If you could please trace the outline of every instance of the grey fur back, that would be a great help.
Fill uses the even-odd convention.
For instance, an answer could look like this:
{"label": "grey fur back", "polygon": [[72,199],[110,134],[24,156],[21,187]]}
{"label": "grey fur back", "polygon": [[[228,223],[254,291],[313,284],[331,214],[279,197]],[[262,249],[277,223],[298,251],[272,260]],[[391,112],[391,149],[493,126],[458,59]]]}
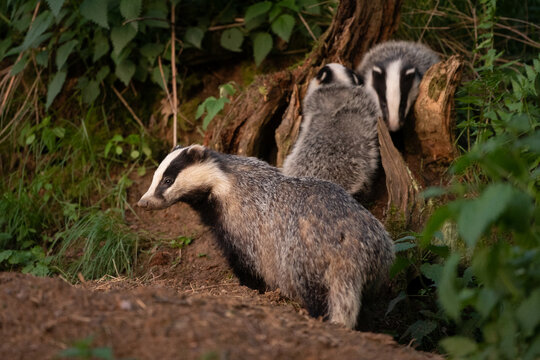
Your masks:
{"label": "grey fur back", "polygon": [[434,64],[440,61],[439,56],[432,50],[424,44],[407,41],[388,41],[377,45],[367,52],[360,63],[356,68],[356,72],[362,76],[365,76],[367,71],[370,71],[374,65],[387,63],[397,59],[402,59],[405,64],[411,65],[415,65],[421,76]]}
{"label": "grey fur back", "polygon": [[227,253],[234,253],[239,264],[260,277],[272,288],[279,288],[286,296],[300,300],[314,316],[328,314],[331,321],[343,323],[349,327],[354,326],[365,286],[385,276],[394,258],[392,241],[381,223],[368,211],[337,185],[316,179],[287,177],[279,173],[276,169],[257,159],[219,154],[218,162],[229,176],[233,184],[227,198],[220,199],[220,220],[213,223],[220,226],[214,229],[221,239]]}
{"label": "grey fur back", "polygon": [[377,135],[377,121],[379,114],[378,106],[366,92],[363,86],[350,86],[337,83],[318,87],[304,98],[303,113],[304,118],[299,136],[290,155],[284,160],[283,173],[290,176],[305,177],[313,177],[330,181],[340,185],[350,193],[364,195],[368,193],[379,163],[379,147]]}

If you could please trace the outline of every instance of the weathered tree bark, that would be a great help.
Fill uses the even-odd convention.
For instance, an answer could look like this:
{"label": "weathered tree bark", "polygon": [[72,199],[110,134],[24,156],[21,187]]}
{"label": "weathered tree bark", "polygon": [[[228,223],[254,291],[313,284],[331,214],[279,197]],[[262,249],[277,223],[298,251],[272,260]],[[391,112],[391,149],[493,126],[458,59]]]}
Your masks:
{"label": "weathered tree bark", "polygon": [[419,95],[414,107],[415,121],[415,132],[418,138],[423,156],[427,162],[435,161],[441,164],[449,164],[456,156],[457,152],[454,146],[454,138],[453,134],[454,124],[454,96],[456,88],[460,84],[463,67],[463,63],[458,56],[451,56],[450,58],[431,67],[425,74],[419,90]]}
{"label": "weathered tree bark", "polygon": [[358,0],[341,0],[332,23],[304,64],[292,70],[287,70],[259,77],[240,95],[232,103],[224,115],[215,119],[205,138],[205,144],[220,151],[260,157],[280,166],[297,137],[301,120],[300,111],[300,101],[306,90],[308,81],[325,63],[338,62],[350,67],[357,63],[363,54],[376,43],[387,39],[397,29],[402,0],[384,0],[380,1]]}

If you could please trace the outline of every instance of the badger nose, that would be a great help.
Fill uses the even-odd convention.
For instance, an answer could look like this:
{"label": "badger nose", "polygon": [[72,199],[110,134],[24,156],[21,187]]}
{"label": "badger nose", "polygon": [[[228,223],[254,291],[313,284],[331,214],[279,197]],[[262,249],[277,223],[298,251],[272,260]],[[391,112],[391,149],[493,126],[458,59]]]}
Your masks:
{"label": "badger nose", "polygon": [[148,206],[148,200],[143,198],[142,198],[138,201],[137,206],[143,208],[147,208]]}

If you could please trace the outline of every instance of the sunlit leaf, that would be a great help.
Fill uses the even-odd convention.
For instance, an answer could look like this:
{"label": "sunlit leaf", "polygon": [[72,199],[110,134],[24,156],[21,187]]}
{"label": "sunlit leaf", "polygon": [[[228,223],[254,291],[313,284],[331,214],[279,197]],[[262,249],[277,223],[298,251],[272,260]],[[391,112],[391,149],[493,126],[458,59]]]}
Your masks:
{"label": "sunlit leaf", "polygon": [[273,32],[286,42],[290,41],[289,40],[296,21],[292,16],[287,14],[282,14],[272,23],[271,27]]}

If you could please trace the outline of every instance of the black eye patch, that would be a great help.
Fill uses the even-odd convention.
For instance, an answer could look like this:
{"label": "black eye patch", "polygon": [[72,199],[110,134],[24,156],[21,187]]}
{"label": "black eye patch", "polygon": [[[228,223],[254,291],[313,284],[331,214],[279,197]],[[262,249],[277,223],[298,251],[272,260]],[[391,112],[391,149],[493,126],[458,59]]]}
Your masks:
{"label": "black eye patch", "polygon": [[333,80],[333,74],[331,70],[326,66],[324,66],[318,73],[316,77],[317,80],[322,84],[328,84],[332,82]]}

